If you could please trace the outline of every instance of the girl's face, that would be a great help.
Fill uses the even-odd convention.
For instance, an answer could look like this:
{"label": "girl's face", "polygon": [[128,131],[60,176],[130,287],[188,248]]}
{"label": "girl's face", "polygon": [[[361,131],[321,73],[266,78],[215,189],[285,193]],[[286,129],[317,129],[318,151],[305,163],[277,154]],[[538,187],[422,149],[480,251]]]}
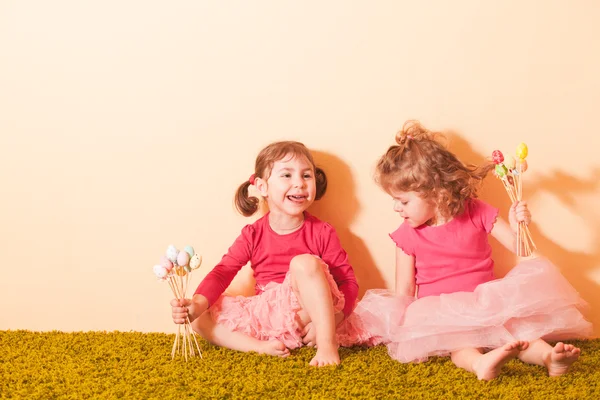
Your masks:
{"label": "girl's face", "polygon": [[271,212],[282,213],[291,216],[297,216],[305,211],[314,201],[316,194],[316,182],[313,167],[304,157],[288,154],[281,160],[274,163],[269,176],[266,182],[262,179],[258,180],[257,188],[266,199]]}
{"label": "girl's face", "polygon": [[435,222],[438,217],[437,206],[431,199],[424,199],[416,192],[394,192],[391,193],[394,201],[393,209],[400,214],[404,221],[414,228],[418,227],[424,224]]}

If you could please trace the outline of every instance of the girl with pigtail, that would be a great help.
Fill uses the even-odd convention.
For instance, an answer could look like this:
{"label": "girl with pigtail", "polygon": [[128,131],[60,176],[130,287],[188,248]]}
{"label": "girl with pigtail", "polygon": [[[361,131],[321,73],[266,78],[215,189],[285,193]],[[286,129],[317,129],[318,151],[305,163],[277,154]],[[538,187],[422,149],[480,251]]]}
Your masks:
{"label": "girl with pigtail", "polygon": [[[290,141],[271,143],[257,155],[254,172],[237,190],[235,198],[236,209],[245,216],[252,216],[259,209],[259,199],[250,195],[248,191],[251,185],[265,199],[269,210],[263,217],[243,228],[239,236],[220,261],[200,284],[191,299],[171,301],[173,321],[182,325],[188,316],[195,330],[212,344],[246,352],[250,351],[284,357],[290,354],[289,350],[304,346],[316,347],[317,351],[309,365],[319,366],[339,364],[338,345],[351,345],[358,341],[359,329],[352,329],[347,322],[338,330],[338,326],[352,312],[357,298],[358,286],[353,269],[333,227],[311,215],[306,211],[312,203],[324,196],[327,186],[327,179],[324,171],[315,166],[312,155],[302,143]],[[239,270],[250,261],[256,282],[256,295],[250,297],[222,295]]]}
{"label": "girl with pigtail", "polygon": [[396,137],[397,144],[390,147],[377,164],[377,183],[393,198],[393,209],[402,219],[401,226],[390,235],[396,246],[396,271],[395,292],[384,290],[369,290],[354,310],[378,343],[385,343],[392,358],[402,362],[421,362],[432,356],[449,355],[456,366],[476,374],[479,379],[490,380],[500,375],[502,365],[514,358],[547,368],[549,376],[563,375],[580,356],[580,348],[560,342],[551,347],[546,341],[592,337],[592,327],[579,310],[585,303],[552,263],[545,258],[534,258],[521,261],[502,279],[495,279],[490,234],[511,251],[516,252],[516,233],[520,222],[530,223],[531,216],[525,201],[518,201],[511,206],[507,222],[498,216],[498,209],[477,198],[478,187],[495,165],[491,163],[478,167],[464,164],[436,140],[437,134],[424,128],[416,121],[408,121]]}

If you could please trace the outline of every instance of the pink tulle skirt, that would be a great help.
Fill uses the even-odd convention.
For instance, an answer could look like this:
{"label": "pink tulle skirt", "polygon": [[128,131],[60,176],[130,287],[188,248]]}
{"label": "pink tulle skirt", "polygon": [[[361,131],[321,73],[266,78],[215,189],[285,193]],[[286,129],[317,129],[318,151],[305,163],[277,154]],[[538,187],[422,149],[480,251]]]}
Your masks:
{"label": "pink tulle skirt", "polygon": [[479,285],[473,292],[459,292],[419,298],[397,296],[386,290],[369,290],[358,304],[355,312],[371,335],[370,344],[386,343],[390,357],[402,362],[424,362],[430,356],[442,356],[463,348],[495,348],[515,340],[533,341],[540,338],[552,341],[592,337],[592,324],[585,319],[580,310],[588,306],[554,265],[542,257],[518,263],[505,277]]}
{"label": "pink tulle skirt", "polygon": [[[217,324],[221,324],[233,331],[240,332],[260,340],[278,339],[288,348],[293,349],[303,346],[301,330],[298,313],[302,308],[298,299],[292,288],[290,275],[289,271],[281,284],[273,282],[268,283],[260,294],[252,296],[221,296],[209,310],[213,319]],[[366,334],[357,328],[349,320],[339,326],[337,334],[340,345],[349,346],[366,339],[360,336]],[[344,295],[340,291],[326,264],[321,262],[330,289],[335,312],[341,311],[344,307],[345,302]],[[352,321],[358,322],[353,316]]]}

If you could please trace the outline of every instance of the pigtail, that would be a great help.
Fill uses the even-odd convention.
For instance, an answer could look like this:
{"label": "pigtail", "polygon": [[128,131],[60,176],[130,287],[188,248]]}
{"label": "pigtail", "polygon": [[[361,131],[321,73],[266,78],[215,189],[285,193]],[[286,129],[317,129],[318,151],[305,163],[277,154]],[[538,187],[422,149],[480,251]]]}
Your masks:
{"label": "pigtail", "polygon": [[472,178],[478,181],[483,181],[485,177],[489,174],[489,172],[495,169],[495,164],[491,161],[489,160],[480,166],[471,166],[473,167],[472,174],[471,173]]}
{"label": "pigtail", "polygon": [[315,201],[321,199],[324,195],[326,191],[327,187],[327,178],[325,172],[320,168],[315,166],[316,193]]}
{"label": "pigtail", "polygon": [[237,210],[243,215],[247,217],[251,216],[258,210],[259,206],[259,199],[253,196],[249,196],[248,191],[251,184],[249,181],[246,181],[240,185],[237,190],[234,199],[234,203]]}
{"label": "pigtail", "polygon": [[[467,199],[476,198],[485,178],[489,172],[495,168],[495,164],[491,162],[487,162],[479,166],[471,164],[463,166],[464,175],[464,179],[460,179],[460,167],[456,172],[457,180],[446,185],[446,189],[443,189],[440,194],[440,200],[442,204],[447,204],[446,213],[442,208],[442,213],[446,216],[453,216],[461,214],[464,210]],[[449,191],[448,188],[455,189]]]}
{"label": "pigtail", "polygon": [[488,161],[483,164],[479,166],[472,164],[465,165],[465,169],[468,174],[469,182],[462,188],[461,195],[466,198],[472,197],[473,198],[477,198],[479,189],[482,185],[484,180],[490,172],[495,168],[495,163]]}

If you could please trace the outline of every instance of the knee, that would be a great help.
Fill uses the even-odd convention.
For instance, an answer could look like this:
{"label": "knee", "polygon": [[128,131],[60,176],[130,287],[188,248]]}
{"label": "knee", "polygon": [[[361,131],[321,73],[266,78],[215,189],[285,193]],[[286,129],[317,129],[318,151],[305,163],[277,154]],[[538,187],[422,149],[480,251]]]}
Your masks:
{"label": "knee", "polygon": [[290,272],[295,276],[301,275],[306,276],[310,276],[315,275],[321,273],[322,269],[321,263],[322,261],[318,258],[310,254],[303,254],[294,257],[290,263]]}

